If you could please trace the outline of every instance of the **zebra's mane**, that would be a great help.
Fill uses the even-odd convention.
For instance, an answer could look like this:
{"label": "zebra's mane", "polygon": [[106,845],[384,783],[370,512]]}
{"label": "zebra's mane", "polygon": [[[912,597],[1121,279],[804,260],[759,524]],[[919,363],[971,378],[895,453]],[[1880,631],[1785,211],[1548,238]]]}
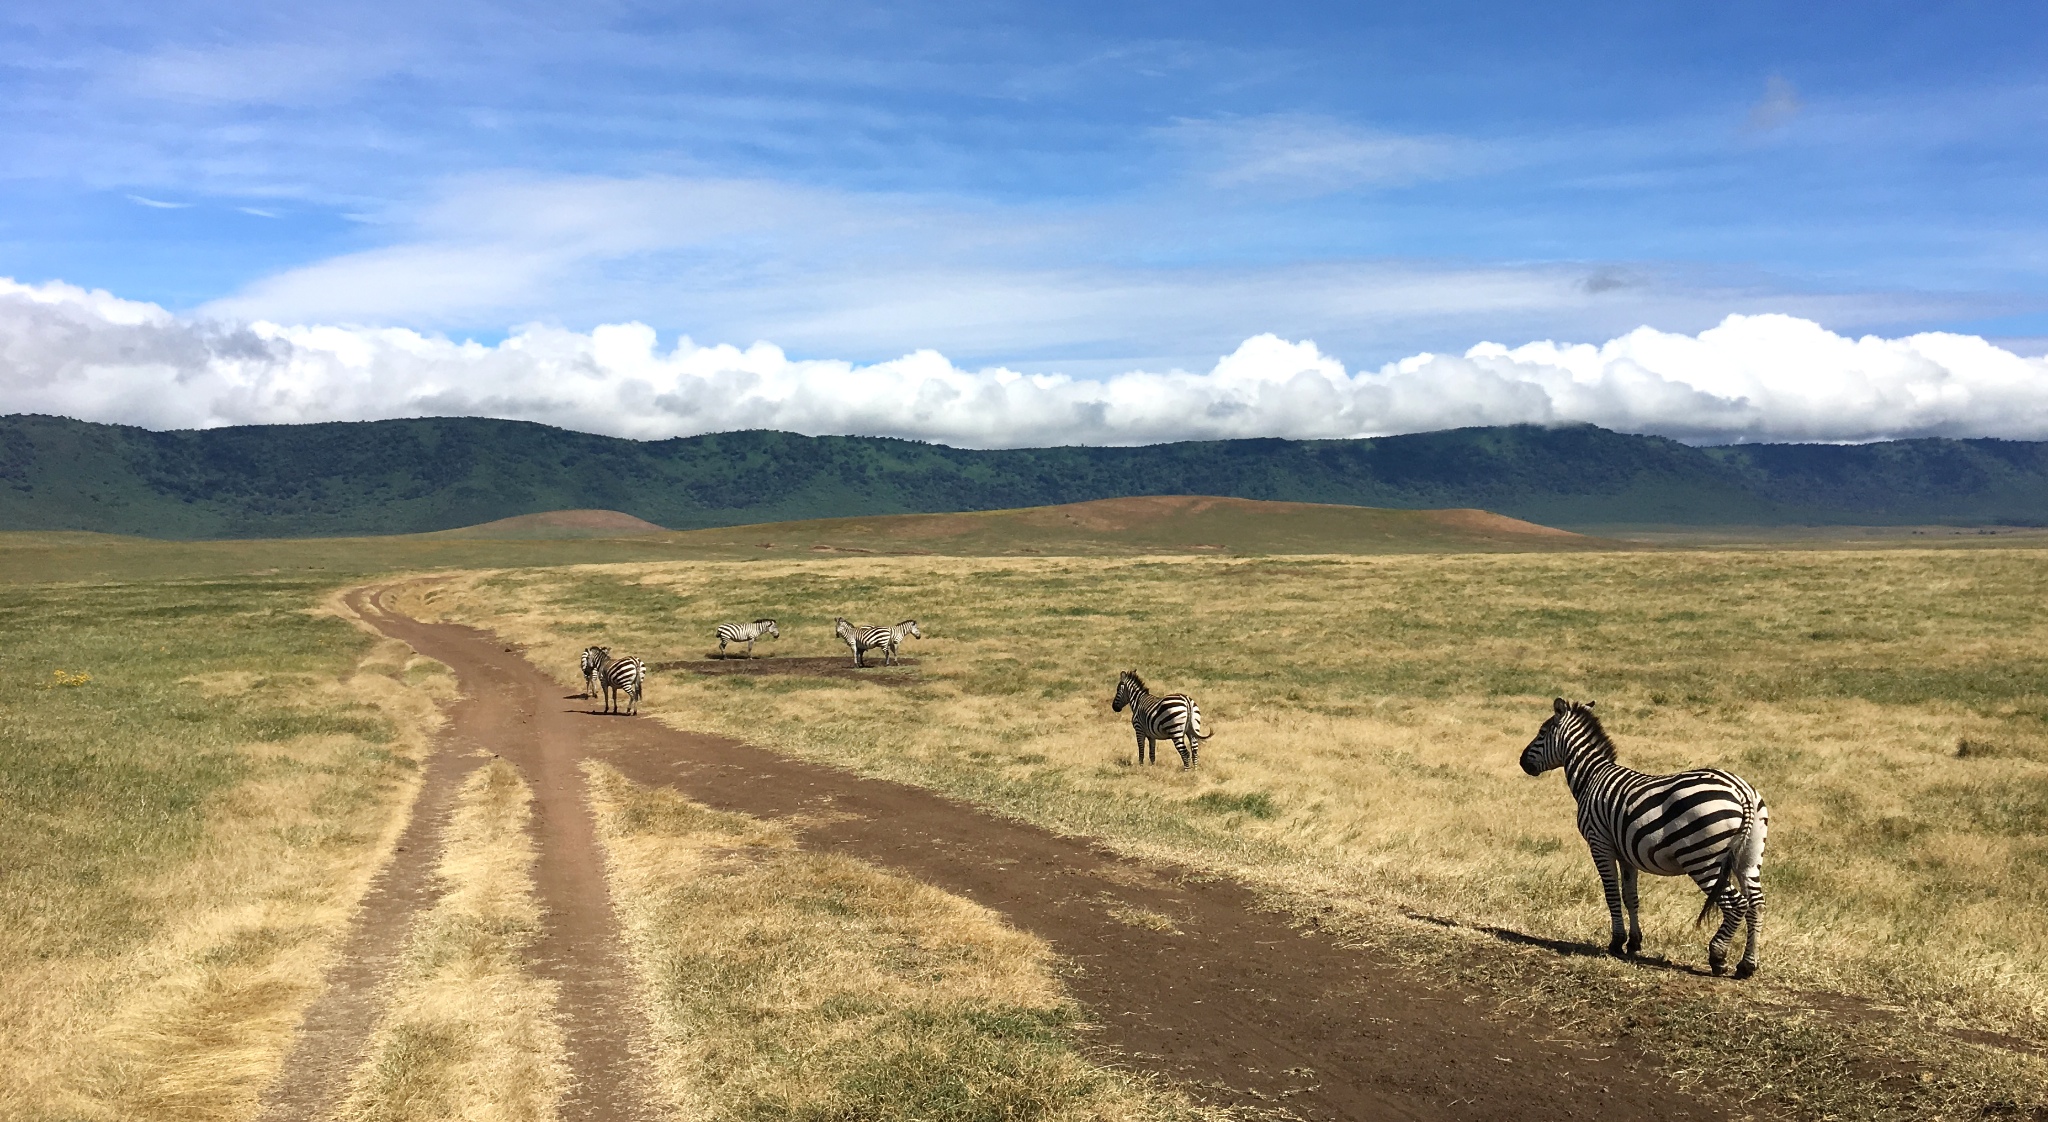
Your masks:
{"label": "zebra's mane", "polygon": [[1599,719],[1589,704],[1574,703],[1570,709],[1581,718],[1587,738],[1593,749],[1611,761],[1617,760],[1617,746],[1605,731]]}
{"label": "zebra's mane", "polygon": [[774,623],[775,621],[769,618],[760,618],[753,621],[755,624]]}
{"label": "zebra's mane", "polygon": [[1149,689],[1143,679],[1134,671],[1128,670],[1123,672],[1123,676],[1129,679],[1139,691],[1149,693]]}

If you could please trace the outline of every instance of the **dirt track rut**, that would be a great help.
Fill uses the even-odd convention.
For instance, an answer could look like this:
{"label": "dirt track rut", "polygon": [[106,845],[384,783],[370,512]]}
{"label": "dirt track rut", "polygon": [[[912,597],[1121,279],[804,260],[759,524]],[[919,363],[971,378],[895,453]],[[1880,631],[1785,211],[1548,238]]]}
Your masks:
{"label": "dirt track rut", "polygon": [[[352,602],[380,629],[453,668],[465,689],[448,737],[455,746],[481,745],[517,764],[535,788],[540,890],[548,912],[543,971],[562,983],[562,1014],[581,1087],[563,1115],[572,1119],[631,1119],[644,1115],[631,1048],[638,1031],[577,764],[601,759],[638,782],[669,786],[712,806],[776,819],[797,816],[803,845],[859,858],[976,900],[1048,941],[1071,966],[1069,989],[1101,1027],[1100,1039],[1136,1066],[1181,1082],[1208,1102],[1290,1112],[1309,1119],[1707,1119],[1721,1116],[1709,1103],[1676,1090],[1661,1074],[1613,1054],[1555,1042],[1542,1024],[1504,1025],[1372,951],[1342,947],[1267,910],[1241,885],[1125,859],[1086,839],[1062,836],[909,786],[862,777],[717,737],[676,731],[652,720],[595,716],[503,642],[469,627],[415,622],[356,597]],[[1114,916],[1120,907],[1170,916],[1177,934],[1132,927]],[[346,1050],[349,1042],[330,1032],[323,1047]]]}

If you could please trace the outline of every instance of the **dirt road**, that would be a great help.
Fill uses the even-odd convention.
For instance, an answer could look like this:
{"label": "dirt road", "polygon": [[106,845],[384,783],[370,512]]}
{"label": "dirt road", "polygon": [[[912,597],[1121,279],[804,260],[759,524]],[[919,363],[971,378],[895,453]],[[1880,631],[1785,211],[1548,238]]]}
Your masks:
{"label": "dirt road", "polygon": [[[1284,1109],[1310,1119],[1704,1119],[1722,1116],[1711,1104],[1677,1091],[1658,1073],[1605,1052],[1556,1043],[1544,1024],[1497,1024],[1453,993],[1433,989],[1391,960],[1297,929],[1240,886],[1122,858],[1085,839],[1060,836],[912,787],[857,776],[716,737],[678,732],[649,719],[598,717],[497,639],[472,629],[406,620],[360,594],[350,600],[378,628],[453,668],[464,686],[442,757],[481,745],[518,765],[535,788],[540,892],[548,911],[543,970],[561,982],[562,1013],[580,1086],[565,1118],[636,1119],[646,1110],[633,1074],[634,1019],[578,764],[601,759],[638,782],[670,786],[711,806],[779,819],[801,814],[803,845],[853,856],[973,899],[1045,939],[1071,964],[1070,990],[1102,1028],[1100,1039],[1139,1067],[1181,1082],[1210,1103]],[[358,927],[400,931],[425,894],[388,893],[373,900]],[[1115,916],[1127,908],[1170,916],[1177,934],[1132,927]],[[329,1031],[315,1047],[350,1055],[346,1033]],[[302,1094],[298,1118],[318,1113]]]}

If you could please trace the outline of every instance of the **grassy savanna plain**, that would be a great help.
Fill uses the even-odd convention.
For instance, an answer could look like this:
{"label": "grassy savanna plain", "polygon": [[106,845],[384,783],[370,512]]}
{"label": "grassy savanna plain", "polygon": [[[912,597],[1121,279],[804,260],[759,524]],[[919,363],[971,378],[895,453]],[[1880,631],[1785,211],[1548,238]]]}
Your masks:
{"label": "grassy savanna plain", "polygon": [[223,576],[166,582],[0,584],[0,613],[8,639],[0,653],[0,955],[0,1115],[10,1119],[212,1119],[248,1117],[290,1042],[299,1011],[314,997],[334,938],[390,841],[452,680],[400,644],[373,639],[323,607],[329,586],[303,580]]}
{"label": "grassy savanna plain", "polygon": [[[2048,631],[2048,552],[1976,548],[1240,557],[889,557],[622,565],[470,575],[421,593],[419,610],[496,629],[571,684],[577,649],[594,640],[677,667],[654,676],[643,713],[945,791],[1142,854],[1243,876],[1304,916],[1410,955],[1418,968],[1479,989],[1507,1015],[1538,1008],[1573,1032],[1653,1054],[1674,1071],[1769,1110],[1814,1117],[1967,1117],[2048,1109]],[[1627,764],[1649,771],[1726,766],[1756,783],[1772,805],[1763,975],[1747,984],[1706,978],[1696,889],[1656,877],[1645,879],[1646,966],[1605,959],[1605,911],[1560,777],[1526,778],[1515,759],[1558,695],[1597,700]],[[918,617],[928,638],[907,643],[916,667],[873,671],[874,682],[797,674],[709,673],[710,628],[719,620],[776,616],[786,636],[763,654],[845,656],[828,623],[838,613],[866,623]],[[1107,708],[1117,670],[1138,668],[1156,689],[1194,692],[1216,732],[1198,772],[1132,767],[1129,726]]]}
{"label": "grassy savanna plain", "polygon": [[[394,845],[453,681],[443,668],[352,623],[338,593],[347,586],[468,566],[675,553],[667,542],[421,539],[165,544],[92,535],[0,534],[0,608],[11,638],[0,659],[0,962],[0,1118],[237,1120],[254,1117],[335,952],[353,907]],[[1066,1000],[1044,947],[963,901],[848,861],[807,858],[765,824],[740,829],[750,847],[767,838],[761,880],[733,879],[718,867],[734,826],[723,818],[700,830],[662,794],[612,784],[602,806],[624,916],[635,918],[657,1023],[689,1034],[694,1060],[670,1037],[661,1073],[682,1118],[808,1118],[836,1109],[1008,1118],[1166,1119],[1201,1116],[1180,1097],[1083,1055],[1083,1018]],[[438,898],[414,920],[339,1116],[356,1120],[552,1118],[569,1082],[552,985],[535,977],[530,957],[540,918],[532,890],[529,791],[511,766],[492,761],[471,774],[443,831]],[[747,934],[712,945],[750,957],[708,1001],[658,971],[705,960],[649,925],[695,893],[693,933]],[[831,1048],[856,1028],[889,1048]]]}
{"label": "grassy savanna plain", "polygon": [[[1320,539],[1313,526],[1273,531],[1269,511],[1171,500],[1139,526],[1125,507],[828,522],[590,541],[442,538],[162,543],[88,535],[0,534],[0,600],[12,639],[0,658],[0,947],[0,1117],[249,1118],[353,902],[393,838],[450,681],[440,669],[339,619],[333,594],[352,584],[427,572],[415,609],[497,629],[571,684],[576,649],[589,640],[701,667],[719,620],[773,614],[786,629],[762,654],[839,656],[829,617],[925,621],[891,687],[840,677],[663,671],[649,687],[649,715],[924,784],[1157,858],[1242,876],[1309,920],[1390,949],[1511,1016],[1538,1009],[1565,1032],[1652,1054],[1683,1077],[1751,1096],[1756,1110],[1813,1117],[2022,1117],[2044,1102],[2044,818],[2048,818],[2048,666],[2037,590],[2048,555],[1982,537],[1942,551],[1820,541],[1796,550],[1474,553],[1599,546],[1470,521],[1348,516],[1326,539],[1374,556],[1277,556]],[[955,1101],[1007,1104],[1015,1117],[1173,1117],[1186,1105],[1091,1060],[1041,947],[963,903],[860,865],[811,860],[772,825],[721,816],[601,774],[594,778],[614,888],[661,1040],[658,1079],[688,1117],[799,1117]],[[562,1084],[547,991],[521,965],[532,930],[522,784],[493,766],[464,791],[441,873],[450,890],[417,927],[348,1107],[356,1117],[546,1117]],[[1773,805],[1764,974],[1742,985],[1602,958],[1604,914],[1560,778],[1526,779],[1513,761],[1557,693],[1598,699],[1627,762],[1646,769],[1725,765],[1755,781]],[[1216,734],[1198,775],[1129,767],[1129,726],[1106,707],[1118,668],[1199,696]],[[1704,962],[1690,887],[1645,882],[1649,952],[1679,966]],[[818,1043],[851,1024],[894,1035],[874,1066]],[[749,968],[712,987],[690,941],[723,939]]]}

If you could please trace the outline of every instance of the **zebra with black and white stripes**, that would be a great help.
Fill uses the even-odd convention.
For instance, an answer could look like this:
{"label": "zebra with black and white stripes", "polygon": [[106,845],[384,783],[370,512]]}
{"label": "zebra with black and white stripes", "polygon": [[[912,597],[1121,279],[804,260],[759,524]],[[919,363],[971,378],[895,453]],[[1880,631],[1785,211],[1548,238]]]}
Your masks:
{"label": "zebra with black and white stripes", "polygon": [[745,624],[720,624],[716,629],[716,635],[719,645],[719,658],[725,658],[728,644],[747,643],[747,656],[751,660],[754,642],[764,634],[771,638],[779,639],[779,632],[775,619],[761,618]]}
{"label": "zebra with black and white stripes", "polygon": [[864,656],[868,650],[880,650],[884,653],[885,665],[895,665],[899,645],[905,637],[923,638],[916,619],[907,619],[892,627],[854,625],[843,617],[835,617],[835,634],[848,645],[854,656],[856,667],[865,667]]}
{"label": "zebra with black and white stripes", "polygon": [[644,661],[636,657],[624,657],[609,662],[599,671],[599,684],[605,696],[605,713],[624,711],[629,715],[635,714],[642,695],[646,669]]}
{"label": "zebra with black and white stripes", "polygon": [[1125,670],[1120,675],[1112,703],[1113,712],[1120,712],[1129,705],[1137,745],[1138,764],[1156,763],[1156,741],[1171,740],[1179,754],[1183,770],[1196,767],[1201,742],[1214,735],[1203,731],[1200,709],[1192,697],[1178,693],[1155,697],[1135,671]]}
{"label": "zebra with black and white stripes", "polygon": [[1557,698],[1551,715],[1519,757],[1522,769],[1532,777],[1561,766],[1578,805],[1577,824],[1599,872],[1611,920],[1610,953],[1620,957],[1638,954],[1643,940],[1637,914],[1639,873],[1690,877],[1707,895],[1695,927],[1718,905],[1723,918],[1708,947],[1710,967],[1717,976],[1725,970],[1727,952],[1737,927],[1747,920],[1747,942],[1734,976],[1745,979],[1757,971],[1759,926],[1764,900],[1760,877],[1769,817],[1763,798],[1743,779],[1719,769],[1700,769],[1669,775],[1649,775],[1618,764],[1615,747],[1593,712],[1593,702],[1579,703]]}
{"label": "zebra with black and white stripes", "polygon": [[581,655],[580,666],[585,685],[584,698],[596,696],[599,690],[598,677],[600,672],[610,660],[609,647],[594,645],[586,648]]}

